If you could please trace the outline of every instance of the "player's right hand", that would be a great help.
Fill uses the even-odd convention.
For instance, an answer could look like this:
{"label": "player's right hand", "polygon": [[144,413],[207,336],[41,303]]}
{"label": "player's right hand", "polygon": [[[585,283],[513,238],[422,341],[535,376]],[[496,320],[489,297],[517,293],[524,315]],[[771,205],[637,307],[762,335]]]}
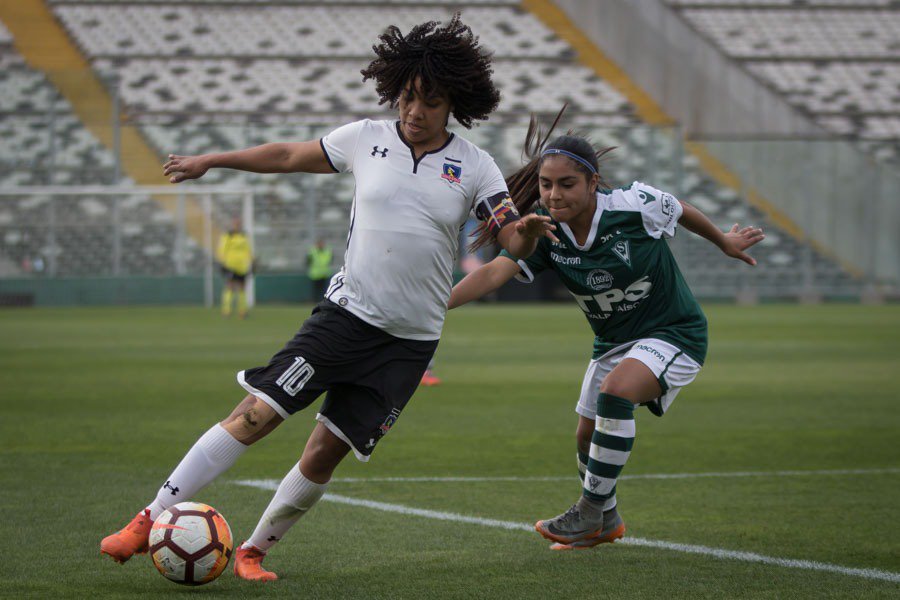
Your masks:
{"label": "player's right hand", "polygon": [[531,239],[535,238],[546,237],[555,242],[559,242],[558,238],[552,233],[557,228],[551,222],[550,216],[542,216],[532,213],[523,217],[515,223],[516,232],[525,237]]}
{"label": "player's right hand", "polygon": [[200,178],[206,173],[208,169],[202,156],[182,156],[170,154],[167,161],[163,166],[165,176],[169,176],[170,183],[178,183],[185,180]]}

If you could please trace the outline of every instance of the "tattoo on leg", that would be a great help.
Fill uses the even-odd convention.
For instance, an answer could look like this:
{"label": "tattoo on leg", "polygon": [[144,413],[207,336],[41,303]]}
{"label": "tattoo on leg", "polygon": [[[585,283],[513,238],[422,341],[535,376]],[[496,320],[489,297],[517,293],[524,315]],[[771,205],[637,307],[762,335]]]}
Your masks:
{"label": "tattoo on leg", "polygon": [[254,421],[253,418],[255,410],[251,408],[242,414],[245,424],[254,427],[258,425],[258,421]]}

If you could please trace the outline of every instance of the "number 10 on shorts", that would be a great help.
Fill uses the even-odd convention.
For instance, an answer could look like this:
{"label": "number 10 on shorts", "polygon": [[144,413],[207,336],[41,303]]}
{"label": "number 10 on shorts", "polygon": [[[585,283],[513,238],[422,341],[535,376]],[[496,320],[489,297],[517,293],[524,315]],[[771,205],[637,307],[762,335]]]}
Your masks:
{"label": "number 10 on shorts", "polygon": [[293,397],[299,392],[314,374],[314,368],[302,357],[297,356],[294,360],[294,363],[277,379],[276,384],[282,387],[285,392]]}

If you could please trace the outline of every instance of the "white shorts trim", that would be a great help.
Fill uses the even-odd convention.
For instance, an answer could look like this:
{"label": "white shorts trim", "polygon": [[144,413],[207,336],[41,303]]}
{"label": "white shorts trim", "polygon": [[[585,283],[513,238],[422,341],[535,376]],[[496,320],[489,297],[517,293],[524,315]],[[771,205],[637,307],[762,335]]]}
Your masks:
{"label": "white shorts trim", "polygon": [[518,260],[516,261],[521,271],[515,275],[516,280],[525,283],[533,283],[535,279],[535,276],[528,266],[524,260]]}
{"label": "white shorts trim", "polygon": [[237,373],[237,381],[246,391],[263,401],[272,408],[280,416],[284,419],[288,419],[291,415],[280,405],[266,393],[253,387],[253,386],[246,382],[244,375],[245,371],[241,371]]}
{"label": "white shorts trim", "polygon": [[600,388],[605,377],[625,358],[634,358],[646,365],[658,379],[662,379],[667,389],[658,400],[663,413],[668,409],[681,389],[694,380],[701,366],[676,346],[656,338],[645,338],[624,344],[612,349],[598,358],[591,360],[585,373],[579,399],[575,409],[577,414],[592,420],[596,418],[596,403]]}
{"label": "white shorts trim", "polygon": [[316,420],[322,423],[335,435],[349,446],[353,451],[357,459],[362,462],[368,462],[371,456],[363,454],[358,450],[344,433],[340,429],[340,428],[327,417],[321,413],[317,413]]}

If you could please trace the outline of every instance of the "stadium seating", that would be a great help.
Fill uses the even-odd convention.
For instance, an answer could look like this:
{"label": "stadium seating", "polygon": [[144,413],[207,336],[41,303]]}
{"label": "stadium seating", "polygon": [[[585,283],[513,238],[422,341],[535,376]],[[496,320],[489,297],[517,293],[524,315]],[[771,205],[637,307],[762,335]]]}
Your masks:
{"label": "stadium seating", "polygon": [[884,160],[900,162],[900,5],[889,0],[772,1],[732,0],[666,0],[690,25],[754,75],[779,92],[793,105],[812,116],[827,129],[842,136],[863,141],[862,147]]}
{"label": "stadium seating", "polygon": [[[321,6],[328,3],[358,6],[363,5],[382,6],[389,9],[393,5],[445,6],[451,7],[489,5],[496,6],[516,6],[520,4],[520,0],[397,0],[340,0],[332,2],[320,0],[182,0],[179,5],[220,5],[237,4],[249,6],[260,5],[287,5],[303,7],[308,6]],[[152,4],[153,0],[93,0],[104,4],[135,4],[139,3]],[[76,5],[90,3],[92,0],[46,0],[48,4],[60,6],[69,4]]]}
{"label": "stadium seating", "polygon": [[[371,85],[362,85],[359,70],[367,63],[373,41],[390,21],[405,29],[430,18],[450,16],[450,2],[435,15],[434,8],[404,7],[402,13],[387,13],[375,2],[373,8],[309,5],[298,7],[281,5],[260,10],[252,4],[210,7],[190,2],[176,8],[149,3],[109,4],[56,2],[56,13],[89,58],[97,72],[120,78],[121,95],[131,117],[142,122],[144,133],[161,155],[172,151],[187,153],[242,147],[274,140],[304,139],[312,131],[303,125],[340,122],[363,116],[390,118],[394,112],[379,106]],[[483,24],[478,31],[485,43],[497,53],[497,82],[506,100],[492,122],[524,121],[529,111],[554,112],[567,101],[582,120],[602,115],[607,125],[634,124],[633,109],[624,97],[584,67],[569,61],[572,51],[531,16],[508,3],[473,3],[465,9],[467,21]],[[298,223],[309,217],[308,198],[316,198],[313,214],[324,221],[314,229],[336,247],[343,246],[352,188],[321,182],[316,178],[295,177],[274,186],[280,190],[279,223]],[[211,182],[241,181],[265,185],[269,179],[230,172],[213,172],[205,180]],[[266,261],[273,266],[302,262],[302,256],[282,247]],[[281,234],[265,224],[270,202],[261,202],[257,228],[266,228],[266,241]]]}
{"label": "stadium seating", "polygon": [[[372,86],[362,84],[359,71],[366,63],[361,60],[330,60],[312,59],[301,62],[283,59],[251,60],[244,61],[207,59],[181,60],[176,58],[160,59],[105,59],[94,60],[94,66],[100,72],[114,74],[120,78],[122,97],[131,109],[138,112],[265,113],[300,113],[321,122],[336,114],[369,114],[379,101]],[[583,66],[570,64],[552,66],[548,63],[536,65],[506,59],[497,61],[496,81],[504,96],[502,111],[520,117],[530,112],[554,112],[565,102],[569,102],[572,112],[629,116],[632,109],[626,99]],[[622,125],[631,119],[618,119]]]}
{"label": "stadium seating", "polygon": [[[15,197],[0,196],[0,254],[18,270],[4,275],[29,273],[37,262],[45,266],[34,275],[79,276],[106,276],[114,274],[114,199],[109,196],[74,195],[70,196],[28,196]],[[178,272],[172,250],[178,231],[170,214],[162,210],[148,195],[119,197],[120,266],[119,275],[170,275]],[[182,257],[185,272],[199,273],[205,261],[204,254],[193,239],[188,237],[183,240],[184,246]],[[13,182],[26,185],[31,181]]]}
{"label": "stadium seating", "polygon": [[[367,55],[379,34],[389,25],[396,25],[405,31],[418,23],[448,17],[453,9],[428,7],[406,7],[401,11],[386,11],[380,6],[356,6],[351,10],[338,6],[211,7],[201,5],[163,6],[133,3],[128,5],[57,4],[56,12],[90,56],[260,56],[283,57],[322,56],[334,57]],[[533,16],[513,7],[474,7],[466,9],[466,19],[479,25],[479,31],[499,56],[564,56],[568,48],[564,42],[550,35]]]}
{"label": "stadium seating", "polygon": [[[389,0],[352,3],[352,10],[338,2],[280,2],[263,10],[261,1],[225,2],[190,0],[175,5],[150,2],[56,0],[51,3],[56,15],[100,75],[117,77],[125,112],[161,157],[170,152],[189,154],[244,147],[270,141],[308,139],[320,136],[337,123],[364,116],[391,118],[394,112],[379,106],[371,84],[362,84],[360,74],[378,34],[388,22],[406,28],[424,20],[445,18],[459,5],[485,45],[496,52],[495,76],[504,100],[487,125],[465,132],[465,137],[489,150],[505,172],[517,167],[528,113],[554,113],[564,101],[570,103],[571,124],[589,133],[596,144],[619,147],[602,166],[614,186],[641,180],[671,191],[699,206],[723,228],[737,221],[765,226],[771,233],[755,253],[765,268],[752,271],[733,268],[708,242],[680,234],[673,244],[688,279],[702,295],[732,296],[745,287],[755,287],[761,295],[790,295],[801,271],[811,264],[818,280],[843,291],[857,284],[832,261],[776,229],[734,191],[716,184],[681,147],[678,132],[642,126],[626,98],[574,59],[575,51],[513,1],[426,0],[385,12]],[[302,266],[306,246],[320,236],[336,248],[343,247],[353,193],[353,180],[345,177],[261,176],[230,171],[212,171],[203,181],[210,183],[252,184],[260,190],[255,201],[257,248],[264,269],[295,269]],[[20,65],[2,75],[0,100],[38,118],[53,103],[56,124],[66,124],[65,143],[54,148],[51,164],[112,164],[112,156],[83,129],[43,76]],[[169,249],[177,233],[169,215],[149,198],[133,198],[123,236],[128,273],[171,273],[175,267]],[[47,164],[48,156],[40,127],[28,127],[0,110],[0,128],[10,142],[0,143],[0,165],[17,157],[35,167]],[[68,238],[74,245],[109,247],[108,199],[84,198],[66,205],[73,222],[89,217],[106,228],[102,235]],[[0,214],[0,226],[30,211],[33,224],[46,217],[46,201],[32,198],[5,205]],[[78,253],[63,251],[74,259],[58,265],[67,274],[109,273],[108,252],[103,264],[77,261]],[[196,242],[189,239],[187,269],[196,271],[203,263]],[[0,178],[0,183],[41,183],[17,170]],[[43,242],[19,236],[17,245],[35,253]],[[831,89],[823,86],[819,95],[826,97]],[[0,254],[13,253],[5,244]]]}
{"label": "stadium seating", "polygon": [[[29,68],[12,46],[8,30],[3,26],[0,30],[0,160],[0,187],[38,185],[90,185],[112,183],[115,160],[111,152],[91,134],[44,75]],[[5,276],[33,270],[35,263],[44,265],[42,272],[68,276],[109,275],[113,272],[113,210],[110,196],[31,196],[15,197],[0,196],[0,253]],[[163,210],[148,196],[130,196],[120,200],[121,272],[125,274],[170,274],[176,272],[170,247],[177,234],[171,215]],[[194,241],[187,238],[183,258],[187,270],[197,271],[203,265],[203,253]]]}
{"label": "stadium seating", "polygon": [[721,7],[758,8],[781,7],[796,9],[801,8],[843,7],[847,8],[888,7],[896,4],[896,0],[663,0],[669,4],[678,8],[697,7],[708,8]]}

